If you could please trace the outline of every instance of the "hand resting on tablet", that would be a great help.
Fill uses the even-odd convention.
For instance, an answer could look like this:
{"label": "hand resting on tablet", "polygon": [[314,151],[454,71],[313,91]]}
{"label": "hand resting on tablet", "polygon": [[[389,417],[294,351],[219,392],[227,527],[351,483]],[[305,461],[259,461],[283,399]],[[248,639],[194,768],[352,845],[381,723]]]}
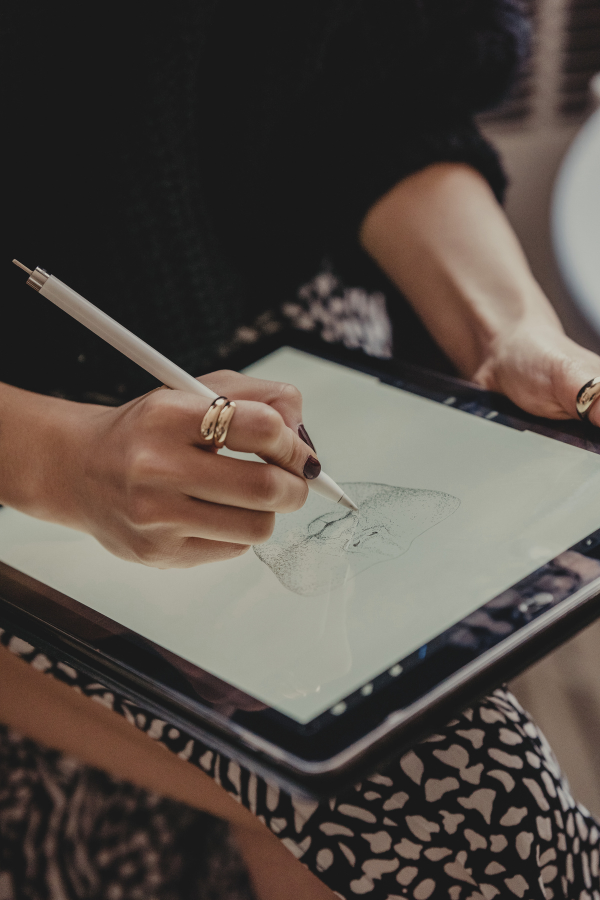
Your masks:
{"label": "hand resting on tablet", "polygon": [[236,401],[237,407],[228,432],[227,445],[231,450],[257,454],[266,462],[240,460],[218,455],[201,437],[200,426],[211,401],[178,391],[159,389],[117,408],[81,404],[37,395],[3,385],[1,398],[3,431],[0,441],[8,450],[0,454],[0,501],[29,514],[90,533],[115,555],[156,567],[184,567],[235,557],[271,537],[276,512],[287,513],[303,507],[308,491],[306,477],[315,477],[321,468],[312,450],[298,435],[302,419],[301,394],[292,386],[221,371],[203,377],[203,382],[216,391]]}

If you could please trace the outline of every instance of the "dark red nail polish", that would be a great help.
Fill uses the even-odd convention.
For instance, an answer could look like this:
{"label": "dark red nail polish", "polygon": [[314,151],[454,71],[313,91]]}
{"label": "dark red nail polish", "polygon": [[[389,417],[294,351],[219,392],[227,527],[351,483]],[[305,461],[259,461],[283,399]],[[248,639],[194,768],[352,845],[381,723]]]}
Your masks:
{"label": "dark red nail polish", "polygon": [[316,458],[311,455],[308,458],[303,469],[303,473],[306,479],[311,480],[315,478],[320,474],[321,470],[321,464]]}
{"label": "dark red nail polish", "polygon": [[298,425],[298,434],[301,440],[305,443],[315,452],[317,451],[309,436],[303,424]]}

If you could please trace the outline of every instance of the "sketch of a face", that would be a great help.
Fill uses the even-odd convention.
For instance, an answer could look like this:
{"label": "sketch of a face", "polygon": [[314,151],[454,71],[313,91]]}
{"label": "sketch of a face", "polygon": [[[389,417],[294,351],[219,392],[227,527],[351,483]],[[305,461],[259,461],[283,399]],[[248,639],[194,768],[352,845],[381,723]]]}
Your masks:
{"label": "sketch of a face", "polygon": [[415,538],[456,511],[461,502],[456,497],[439,491],[404,488],[382,484],[357,482],[340,485],[359,507],[358,513],[334,505],[311,491],[305,506],[296,513],[277,516],[274,532],[269,541],[253,548],[258,558],[268,566],[287,589],[302,596],[312,596],[328,592],[346,582],[374,564],[400,556],[406,552]]}

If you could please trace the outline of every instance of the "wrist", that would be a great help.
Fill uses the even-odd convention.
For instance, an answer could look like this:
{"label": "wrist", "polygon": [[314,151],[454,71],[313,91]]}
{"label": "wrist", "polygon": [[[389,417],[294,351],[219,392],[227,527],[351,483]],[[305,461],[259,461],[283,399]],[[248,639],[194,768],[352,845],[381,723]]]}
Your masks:
{"label": "wrist", "polygon": [[75,504],[76,485],[84,457],[83,449],[88,442],[89,421],[100,408],[36,394],[2,384],[0,388],[0,502],[36,517],[71,524],[76,522]]}
{"label": "wrist", "polygon": [[468,323],[468,339],[462,343],[454,341],[458,349],[454,360],[461,372],[469,378],[477,381],[479,371],[492,367],[495,360],[505,357],[510,348],[519,343],[528,336],[553,342],[565,337],[564,329],[556,313],[538,285],[534,283],[530,290],[509,297],[498,294],[492,300],[475,301],[471,298],[465,301],[465,312],[464,321]]}
{"label": "wrist", "polygon": [[561,331],[559,320],[536,282],[517,239],[486,181],[474,169],[461,164],[446,163],[432,165],[402,180],[370,209],[361,227],[360,238],[364,247],[409,301],[433,337],[463,375],[471,379],[497,352],[497,348],[511,341],[511,336],[526,326]]}

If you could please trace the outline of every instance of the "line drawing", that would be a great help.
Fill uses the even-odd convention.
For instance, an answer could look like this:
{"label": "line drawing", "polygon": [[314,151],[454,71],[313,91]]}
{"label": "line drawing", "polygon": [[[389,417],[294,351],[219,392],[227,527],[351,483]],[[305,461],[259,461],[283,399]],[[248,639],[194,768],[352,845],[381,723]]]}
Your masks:
{"label": "line drawing", "polygon": [[460,500],[455,496],[438,491],[367,482],[340,483],[341,488],[354,499],[359,508],[358,512],[331,506],[325,499],[311,492],[305,506],[295,514],[277,515],[273,535],[266,543],[254,546],[255,555],[270,569],[285,588],[301,596],[313,596],[329,592],[374,565],[400,556],[407,552],[416,538],[455,512],[460,507]]}

